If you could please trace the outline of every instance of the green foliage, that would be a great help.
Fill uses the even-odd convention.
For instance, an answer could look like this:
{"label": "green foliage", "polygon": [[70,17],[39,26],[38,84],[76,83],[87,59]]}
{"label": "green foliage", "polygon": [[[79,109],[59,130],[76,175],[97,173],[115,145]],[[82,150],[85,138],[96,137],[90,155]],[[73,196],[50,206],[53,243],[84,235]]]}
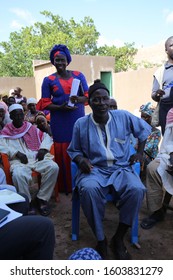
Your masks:
{"label": "green foliage", "polygon": [[17,76],[15,77],[33,76],[33,65],[32,67],[33,60],[49,60],[49,53],[54,44],[63,44],[67,45],[71,53],[71,54],[90,55],[94,55],[115,56],[115,72],[124,71],[133,66],[133,57],[136,53],[137,50],[134,48],[134,44],[125,44],[125,46],[118,48],[114,46],[109,47],[105,45],[104,47],[97,48],[97,42],[100,34],[96,29],[94,22],[90,17],[86,17],[79,23],[75,22],[74,18],[72,18],[68,21],[65,20],[58,15],[55,15],[48,11],[42,11],[41,13],[47,20],[45,23],[37,22],[32,26],[23,28],[18,32],[14,32],[10,33],[9,42],[0,42],[0,46],[3,51],[0,51],[0,76]]}
{"label": "green foliage", "polygon": [[105,45],[105,46],[98,48],[97,53],[98,55],[111,56],[115,57],[115,72],[127,71],[129,68],[133,68],[135,65],[133,62],[134,55],[137,53],[137,49],[135,48],[134,47],[134,43],[130,44],[129,43],[125,43],[124,46],[117,48],[116,46],[112,46],[110,47]]}

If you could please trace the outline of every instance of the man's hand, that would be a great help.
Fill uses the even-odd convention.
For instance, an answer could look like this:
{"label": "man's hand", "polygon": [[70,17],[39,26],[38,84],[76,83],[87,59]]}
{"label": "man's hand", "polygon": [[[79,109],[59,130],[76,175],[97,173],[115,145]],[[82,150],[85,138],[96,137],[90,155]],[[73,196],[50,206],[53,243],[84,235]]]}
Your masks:
{"label": "man's hand", "polygon": [[44,159],[45,153],[46,155],[49,151],[45,149],[40,149],[37,154],[36,159],[38,159],[38,161],[40,161]]}
{"label": "man's hand", "polygon": [[162,90],[160,89],[156,91],[156,97],[161,97],[166,93]]}
{"label": "man's hand", "polygon": [[28,159],[26,155],[18,151],[16,155],[16,157],[22,162],[20,163],[27,164],[28,163]]}
{"label": "man's hand", "polygon": [[141,166],[143,162],[143,157],[141,153],[137,153],[132,155],[131,155],[129,160],[130,164],[131,165],[137,162],[140,162]]}
{"label": "man's hand", "polygon": [[78,164],[79,167],[83,173],[90,173],[93,167],[88,159],[83,157],[82,160],[81,158]]}
{"label": "man's hand", "polygon": [[169,158],[170,163],[167,167],[166,171],[171,175],[173,176],[173,153],[170,153],[170,160]]}

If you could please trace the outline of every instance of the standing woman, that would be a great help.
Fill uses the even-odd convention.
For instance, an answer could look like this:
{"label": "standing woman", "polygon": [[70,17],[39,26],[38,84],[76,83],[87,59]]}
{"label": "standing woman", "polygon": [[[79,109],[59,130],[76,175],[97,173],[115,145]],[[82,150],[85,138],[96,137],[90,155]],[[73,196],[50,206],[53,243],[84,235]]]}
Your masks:
{"label": "standing woman", "polygon": [[[71,192],[71,169],[70,165],[71,161],[66,151],[72,137],[72,132],[75,121],[79,118],[85,115],[85,110],[84,105],[87,105],[88,95],[88,87],[85,76],[81,72],[77,71],[72,71],[65,69],[70,63],[72,59],[69,50],[65,45],[60,44],[54,46],[50,52],[50,59],[51,63],[55,66],[56,72],[44,78],[42,85],[42,96],[40,100],[37,104],[37,109],[40,110],[45,110],[45,109],[50,111],[50,124],[54,142],[55,148],[55,160],[59,166],[58,185],[58,189],[55,189],[55,193],[56,199],[58,196],[58,190],[65,193]],[[71,87],[72,89],[72,83],[74,79],[78,79],[80,83],[77,95],[70,97]],[[68,103],[69,100],[76,105],[74,106],[69,106]]]}

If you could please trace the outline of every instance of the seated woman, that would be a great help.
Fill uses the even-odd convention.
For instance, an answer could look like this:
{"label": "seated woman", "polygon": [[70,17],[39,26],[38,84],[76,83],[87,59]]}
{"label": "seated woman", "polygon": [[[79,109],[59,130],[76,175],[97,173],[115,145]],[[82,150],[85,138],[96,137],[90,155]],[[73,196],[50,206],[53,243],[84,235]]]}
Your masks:
{"label": "seated woman", "polygon": [[[154,160],[158,153],[160,140],[161,140],[161,131],[157,128],[153,126],[151,126],[152,128],[151,133],[148,137],[145,146],[143,156],[143,165],[141,171],[141,179],[145,184],[145,179],[146,169],[147,165],[153,160]],[[154,108],[150,102],[149,102],[146,104],[141,106],[139,111],[141,112],[141,118],[146,121],[150,126],[151,124],[152,115],[153,113],[155,108]],[[137,142],[135,138],[133,138],[131,139],[133,147],[137,150],[138,143]]]}
{"label": "seated woman", "polygon": [[35,117],[35,124],[37,125],[37,129],[38,128],[43,132],[48,133],[50,137],[51,136],[52,138],[52,134],[50,126],[44,113],[42,112],[38,112],[36,116]]}
{"label": "seated woman", "polygon": [[[158,149],[158,147],[161,139],[161,133],[159,129],[155,127],[152,126],[152,130],[146,142],[144,150],[144,167],[145,167],[157,156],[159,147]],[[154,108],[150,102],[149,102],[145,105],[143,105],[140,107],[141,117],[143,119],[149,124],[151,125],[152,113],[153,113],[155,108]]]}

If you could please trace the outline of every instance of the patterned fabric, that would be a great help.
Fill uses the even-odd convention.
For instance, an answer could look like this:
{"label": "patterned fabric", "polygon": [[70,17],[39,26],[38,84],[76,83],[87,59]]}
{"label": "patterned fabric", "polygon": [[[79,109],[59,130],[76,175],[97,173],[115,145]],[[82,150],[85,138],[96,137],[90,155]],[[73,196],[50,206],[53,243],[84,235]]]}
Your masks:
{"label": "patterned fabric", "polygon": [[145,166],[148,165],[151,160],[155,159],[158,153],[158,146],[161,139],[161,133],[159,129],[153,127],[152,130],[151,134],[148,137],[145,145],[144,152],[144,157],[143,155],[144,160],[144,164]]}
{"label": "patterned fabric", "polygon": [[13,123],[10,123],[5,126],[1,131],[0,134],[0,138],[18,139],[22,137],[23,137],[25,143],[29,150],[35,151],[39,150],[39,148],[41,144],[43,136],[43,132],[42,132],[34,126],[32,125],[28,122],[24,122],[22,126],[19,128],[14,127]]}
{"label": "patterned fabric", "polygon": [[155,109],[153,105],[152,106],[151,102],[146,103],[148,104],[142,105],[141,106],[139,111],[144,113],[150,116],[152,116],[153,113]]}
{"label": "patterned fabric", "polygon": [[73,253],[69,258],[69,260],[102,260],[101,256],[98,253],[98,252],[91,248],[85,248],[81,249]]}
{"label": "patterned fabric", "polygon": [[[60,168],[59,172],[58,181],[58,187],[59,191],[71,192],[71,176],[70,159],[66,152],[67,147],[70,142],[72,137],[73,127],[77,119],[85,115],[84,104],[78,102],[77,109],[71,111],[59,110],[54,111],[50,111],[50,125],[54,143],[55,143],[55,159]],[[80,86],[78,92],[78,96],[84,96],[88,97],[88,86],[85,77],[81,72],[75,71],[71,71],[71,77],[67,80],[62,79],[57,77],[57,73],[54,73],[49,76],[44,78],[42,85],[42,97],[40,101],[36,105],[37,110],[44,110],[48,105],[52,104],[61,105],[65,102],[69,102],[69,97],[73,80],[75,78],[80,80]]]}

